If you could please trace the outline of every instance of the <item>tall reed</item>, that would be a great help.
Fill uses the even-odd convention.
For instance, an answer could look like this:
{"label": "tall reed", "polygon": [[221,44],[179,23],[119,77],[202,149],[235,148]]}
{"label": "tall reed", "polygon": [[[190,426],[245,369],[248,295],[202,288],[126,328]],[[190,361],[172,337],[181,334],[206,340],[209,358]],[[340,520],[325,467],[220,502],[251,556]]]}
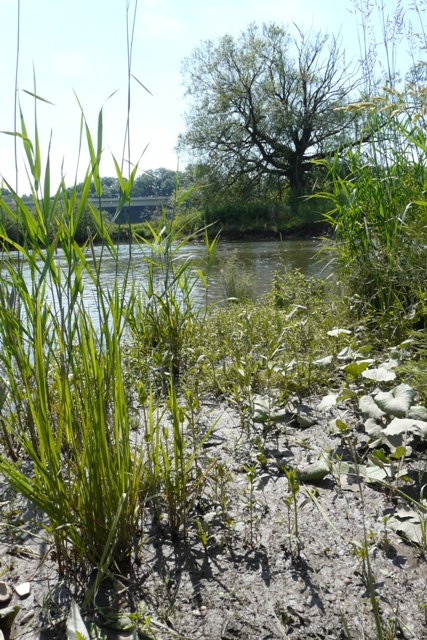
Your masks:
{"label": "tall reed", "polygon": [[[362,65],[367,75],[365,94],[361,100],[346,108],[363,112],[364,127],[359,145],[323,163],[329,168],[330,192],[317,194],[332,201],[331,211],[325,216],[336,232],[339,268],[356,299],[352,300],[362,316],[371,311],[396,328],[407,323],[425,323],[424,299],[426,287],[424,268],[426,256],[425,217],[425,172],[426,148],[424,137],[425,90],[420,82],[426,39],[421,17],[422,3],[415,0],[404,11],[404,2],[397,2],[393,13],[388,16],[389,6],[379,2],[365,3],[353,2],[357,22]],[[397,63],[400,59],[399,49],[405,39],[410,43],[413,64],[406,77],[406,84],[402,85]],[[420,22],[420,30],[416,31],[415,23],[411,24],[411,16]]]}
{"label": "tall reed", "polygon": [[[337,157],[328,165],[332,191],[318,195],[331,200],[332,208],[325,217],[335,230],[340,270],[352,292],[359,296],[362,314],[370,310],[396,318],[418,320],[422,311],[419,307],[420,295],[425,288],[424,266],[426,257],[424,224],[425,146],[419,143],[421,131],[405,111],[404,97],[391,90],[379,98],[374,107],[368,103],[361,103],[357,108],[371,110],[368,115],[371,128],[370,140],[347,153],[343,161]],[[397,109],[396,96],[402,102]]]}
{"label": "tall reed", "polygon": [[[2,418],[11,456],[0,458],[0,468],[15,489],[35,504],[48,518],[48,528],[54,536],[61,570],[74,558],[97,565],[108,556],[110,561],[123,562],[130,553],[140,521],[144,496],[143,452],[130,444],[130,426],[128,400],[122,378],[122,341],[126,318],[124,287],[115,280],[108,289],[99,280],[101,265],[97,258],[92,238],[81,248],[75,238],[81,215],[88,206],[95,221],[97,239],[102,241],[102,250],[117,262],[117,249],[110,240],[103,218],[87,201],[91,182],[99,189],[99,168],[102,144],[102,111],[96,150],[86,124],[85,129],[91,160],[79,199],[75,184],[69,196],[63,180],[56,192],[50,192],[50,167],[48,154],[43,181],[36,119],[34,143],[30,141],[22,113],[20,135],[23,139],[29,174],[32,178],[32,205],[31,210],[9,184],[13,205],[0,200],[2,210],[20,225],[23,241],[18,242],[9,237],[5,228],[0,225],[0,242],[3,248],[3,264],[0,285],[1,306],[0,311],[0,372],[8,392],[2,407]],[[96,296],[97,327],[85,306],[83,273],[92,280]],[[134,173],[126,183],[122,206],[127,200]]]}

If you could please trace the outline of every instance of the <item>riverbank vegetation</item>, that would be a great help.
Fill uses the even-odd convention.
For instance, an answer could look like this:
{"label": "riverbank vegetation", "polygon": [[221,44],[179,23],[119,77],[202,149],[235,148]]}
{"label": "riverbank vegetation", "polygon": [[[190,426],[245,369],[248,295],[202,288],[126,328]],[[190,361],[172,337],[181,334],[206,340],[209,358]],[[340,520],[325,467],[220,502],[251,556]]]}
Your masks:
{"label": "riverbank vegetation", "polygon": [[[278,264],[272,289],[259,300],[250,300],[250,285],[232,255],[222,269],[223,305],[207,305],[210,277],[219,238],[192,213],[200,191],[191,184],[175,195],[176,217],[166,216],[141,229],[120,224],[121,238],[144,245],[147,277],[143,283],[132,282],[128,269],[122,275],[110,220],[89,201],[90,194],[101,198],[102,111],[95,140],[81,112],[83,136],[91,159],[84,182],[51,190],[49,155],[42,171],[36,119],[31,142],[23,115],[21,132],[31,184],[31,207],[7,183],[9,201],[1,198],[0,240],[3,252],[0,286],[0,386],[1,472],[9,499],[2,502],[3,529],[27,564],[36,559],[26,580],[48,568],[49,579],[26,624],[50,637],[85,638],[209,638],[422,638],[425,630],[425,583],[427,548],[426,481],[427,402],[425,325],[426,313],[425,87],[417,79],[402,91],[388,87],[371,99],[337,104],[337,124],[363,121],[363,134],[357,143],[316,159],[312,169],[323,177],[315,198],[337,238],[325,244],[337,268],[329,280],[307,278]],[[137,180],[138,164],[125,177],[116,160],[119,210],[126,210]],[[12,621],[22,622],[20,604],[0,612],[0,631],[12,637],[25,637]],[[23,580],[24,564],[2,562],[2,586]],[[192,262],[191,241],[195,236],[206,245],[205,264]],[[247,203],[244,219],[264,220],[267,206]],[[113,261],[118,275],[106,286],[101,277],[104,260]],[[83,272],[92,280],[94,293],[90,305],[84,295]],[[228,223],[239,224],[240,209],[227,202]],[[193,300],[196,281],[206,292],[206,305]],[[270,216],[286,216],[286,210],[278,207]],[[272,47],[283,31],[272,30]],[[325,42],[316,38],[314,54]],[[304,61],[312,49],[300,48]],[[94,250],[95,241],[101,244],[100,258]],[[211,210],[213,223],[221,204]]]}

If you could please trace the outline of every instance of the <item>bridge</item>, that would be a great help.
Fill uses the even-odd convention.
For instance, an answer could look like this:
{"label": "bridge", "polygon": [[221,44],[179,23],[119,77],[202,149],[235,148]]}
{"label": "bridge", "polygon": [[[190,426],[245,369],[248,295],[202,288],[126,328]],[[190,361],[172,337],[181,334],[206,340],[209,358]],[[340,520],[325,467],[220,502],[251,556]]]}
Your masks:
{"label": "bridge", "polygon": [[[168,207],[170,200],[170,196],[152,196],[148,197],[131,197],[130,205],[126,203],[116,220],[118,222],[128,222],[129,216],[132,223],[144,221],[150,218],[155,210],[159,210],[163,207]],[[94,207],[115,215],[120,202],[119,198],[106,197],[102,196],[101,198],[91,197],[87,199]]]}
{"label": "bridge", "polygon": [[[170,196],[153,196],[149,197],[135,197],[131,198],[130,206],[127,202],[115,220],[124,223],[129,221],[135,223],[150,219],[156,210],[160,211],[162,207],[166,208],[170,206]],[[115,215],[120,202],[120,197],[89,197],[88,202],[95,208],[109,213]],[[8,196],[2,198],[8,205],[14,207],[14,201]],[[32,200],[25,197],[23,199],[26,206],[30,208],[34,206]]]}
{"label": "bridge", "polygon": [[[167,206],[170,200],[170,196],[151,196],[147,197],[131,197],[131,207],[154,207]],[[119,197],[107,197],[101,196],[101,198],[93,197],[88,198],[88,200],[92,205],[97,207],[101,206],[102,210],[117,209],[120,201]]]}

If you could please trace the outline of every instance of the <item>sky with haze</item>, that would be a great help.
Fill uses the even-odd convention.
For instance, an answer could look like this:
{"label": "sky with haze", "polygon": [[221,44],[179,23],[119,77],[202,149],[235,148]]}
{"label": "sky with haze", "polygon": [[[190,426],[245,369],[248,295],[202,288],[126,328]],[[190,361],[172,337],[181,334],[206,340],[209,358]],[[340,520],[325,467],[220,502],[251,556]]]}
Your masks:
{"label": "sky with haze", "polygon": [[[33,132],[34,99],[24,91],[34,92],[33,69],[36,79],[36,93],[55,105],[37,101],[42,155],[45,159],[51,133],[51,159],[54,187],[59,181],[62,169],[68,185],[73,183],[77,165],[80,121],[80,110],[76,95],[83,107],[87,121],[95,138],[99,109],[104,108],[104,153],[100,173],[105,176],[115,175],[111,154],[121,162],[126,121],[127,95],[126,6],[131,23],[136,0],[20,0],[18,93],[30,137]],[[227,33],[236,36],[251,23],[275,22],[292,26],[294,22],[306,31],[325,31],[332,35],[340,32],[347,59],[357,60],[359,54],[357,17],[351,13],[353,2],[343,0],[139,0],[137,5],[132,64],[132,72],[152,94],[147,93],[136,81],[132,81],[130,130],[131,134],[130,161],[135,163],[144,151],[139,164],[143,171],[164,166],[176,170],[178,160],[175,148],[178,135],[184,128],[183,114],[186,107],[180,64],[202,40],[219,38]],[[0,131],[14,131],[14,105],[18,20],[18,0],[0,0],[0,23],[3,29],[0,44],[1,78]],[[0,174],[15,186],[14,138],[3,133],[0,137]],[[29,192],[25,173],[20,171],[18,192]],[[79,175],[83,175],[88,159],[85,148],[80,163]],[[386,0],[391,15],[398,2]],[[24,152],[18,143],[18,154],[21,158]]]}

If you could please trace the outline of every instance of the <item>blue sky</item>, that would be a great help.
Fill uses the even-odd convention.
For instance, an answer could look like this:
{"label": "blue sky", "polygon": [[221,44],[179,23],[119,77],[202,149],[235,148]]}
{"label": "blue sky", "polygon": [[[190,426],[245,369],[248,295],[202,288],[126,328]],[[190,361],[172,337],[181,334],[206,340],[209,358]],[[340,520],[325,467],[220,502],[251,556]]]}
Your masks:
{"label": "blue sky", "polygon": [[[80,112],[74,91],[82,103],[87,121],[95,135],[99,110],[104,104],[104,154],[101,170],[102,175],[114,175],[111,153],[121,161],[126,118],[127,89],[126,34],[126,0],[38,0],[21,0],[21,17],[18,84],[20,100],[31,136],[32,130],[33,99],[23,90],[33,91],[33,64],[37,82],[37,93],[56,105],[38,103],[41,145],[45,155],[52,130],[52,171],[54,182],[59,180],[62,166],[68,183],[72,183],[76,169],[79,136]],[[357,19],[350,12],[353,2],[338,0],[138,0],[135,30],[132,72],[154,95],[149,95],[135,81],[132,85],[131,102],[131,161],[135,162],[146,147],[140,162],[142,171],[164,166],[175,170],[178,162],[175,149],[178,133],[184,129],[183,116],[186,105],[183,95],[181,63],[201,41],[220,37],[226,33],[237,35],[252,22],[276,22],[290,25],[294,22],[305,29],[322,30],[332,34],[340,32],[348,57],[358,58]],[[0,46],[2,93],[0,104],[0,130],[13,131],[15,72],[17,37],[17,0],[0,0],[0,23],[2,27]],[[15,184],[13,137],[2,135],[0,139],[0,174]],[[25,175],[21,172],[19,180],[20,192],[28,191]],[[398,3],[393,0],[386,0],[391,14]],[[80,167],[86,166],[87,157],[84,151]],[[136,0],[128,0],[131,15]]]}

